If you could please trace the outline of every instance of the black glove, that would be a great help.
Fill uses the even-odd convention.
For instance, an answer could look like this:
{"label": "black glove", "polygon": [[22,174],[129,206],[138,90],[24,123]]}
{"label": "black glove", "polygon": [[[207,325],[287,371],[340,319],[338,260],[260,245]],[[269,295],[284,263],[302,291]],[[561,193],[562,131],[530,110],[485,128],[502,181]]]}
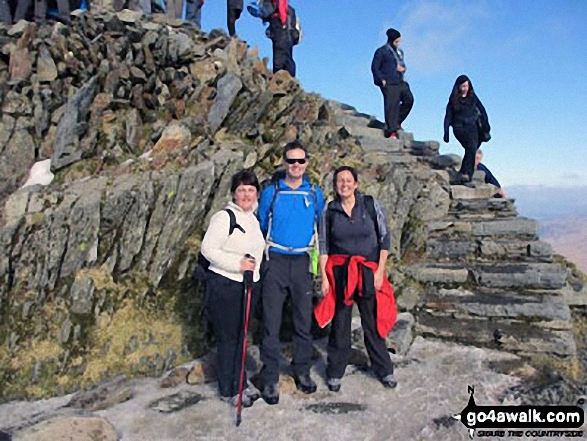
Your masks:
{"label": "black glove", "polygon": [[443,139],[444,142],[447,143],[449,142],[449,134],[447,133],[445,133]]}

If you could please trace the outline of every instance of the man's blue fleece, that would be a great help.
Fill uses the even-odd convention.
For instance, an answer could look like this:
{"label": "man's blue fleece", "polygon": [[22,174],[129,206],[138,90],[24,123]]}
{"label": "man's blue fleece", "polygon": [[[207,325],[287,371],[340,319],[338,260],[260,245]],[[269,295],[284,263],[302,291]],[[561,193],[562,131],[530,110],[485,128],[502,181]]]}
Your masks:
{"label": "man's blue fleece", "polygon": [[[280,245],[293,248],[304,248],[310,244],[314,233],[314,221],[319,218],[324,206],[324,197],[320,188],[315,186],[316,197],[312,197],[312,184],[304,177],[301,185],[296,191],[308,191],[308,196],[296,194],[283,194],[282,191],[293,191],[282,178],[279,182],[280,190],[277,194],[274,204],[271,234],[271,240]],[[261,193],[257,214],[262,232],[266,237],[269,224],[269,212],[275,189],[273,183]],[[284,254],[303,254],[303,252],[291,252],[271,247],[269,251]]]}

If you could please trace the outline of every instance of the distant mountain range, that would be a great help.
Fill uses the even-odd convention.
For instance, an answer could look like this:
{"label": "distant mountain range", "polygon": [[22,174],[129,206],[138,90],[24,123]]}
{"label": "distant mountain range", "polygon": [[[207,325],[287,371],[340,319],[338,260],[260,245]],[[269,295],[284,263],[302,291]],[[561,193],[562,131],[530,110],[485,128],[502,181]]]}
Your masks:
{"label": "distant mountain range", "polygon": [[556,252],[564,256],[577,265],[583,272],[587,273],[587,187],[552,187],[530,186],[517,186],[506,189],[508,196],[516,198],[516,205],[520,214],[539,220],[541,225],[540,232],[541,238],[551,244]]}

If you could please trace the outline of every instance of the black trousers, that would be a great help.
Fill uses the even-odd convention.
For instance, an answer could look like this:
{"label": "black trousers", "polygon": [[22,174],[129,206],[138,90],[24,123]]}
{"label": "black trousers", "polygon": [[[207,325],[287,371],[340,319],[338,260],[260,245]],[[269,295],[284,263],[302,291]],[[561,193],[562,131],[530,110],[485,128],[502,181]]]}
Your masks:
{"label": "black trousers", "polygon": [[[14,16],[14,21],[15,23],[22,19],[25,19],[28,12],[33,2],[33,0],[19,0],[17,6]],[[47,17],[47,0],[34,0],[34,15],[36,21],[44,21]],[[70,9],[69,0],[57,0],[59,20],[65,23],[70,23]]]}
{"label": "black trousers", "polygon": [[9,3],[8,4],[8,0],[0,0],[0,22],[2,22],[6,24],[7,25],[12,25],[12,16]]}
{"label": "black trousers", "polygon": [[480,145],[479,133],[477,125],[468,125],[461,127],[453,127],[453,132],[456,138],[465,150],[464,157],[461,166],[460,173],[468,175],[470,180],[472,178],[475,166],[475,159],[476,153]]}
{"label": "black trousers", "polygon": [[261,351],[261,358],[264,365],[263,370],[263,378],[266,383],[276,383],[279,378],[279,363],[281,356],[279,336],[282,320],[282,314],[284,302],[291,295],[294,332],[293,337],[293,359],[292,364],[295,375],[299,376],[309,374],[313,349],[311,332],[313,309],[312,299],[313,295],[312,277],[310,271],[310,260],[308,255],[287,255],[275,253],[270,253],[270,258],[263,263],[262,299],[264,336]]}
{"label": "black trousers", "polygon": [[[220,396],[231,397],[238,393],[244,332],[244,283],[237,282],[210,271],[207,276],[207,305],[209,317],[213,325],[217,341],[217,373]],[[254,307],[258,298],[259,283],[254,283],[252,292],[250,317],[254,317]],[[245,371],[245,386],[247,380]]]}
{"label": "black trousers", "polygon": [[[333,268],[336,286],[336,295],[337,299],[335,313],[332,323],[327,350],[327,377],[342,379],[347,365],[351,349],[351,335],[352,307],[344,304],[344,292],[347,282],[347,273],[346,266]],[[364,336],[364,341],[371,363],[372,368],[379,379],[393,373],[393,365],[387,349],[386,342],[377,332],[376,317],[376,302],[373,271],[365,268],[363,272],[363,295],[359,297],[354,293],[354,299],[359,309]]]}
{"label": "black trousers", "polygon": [[388,84],[385,86],[381,87],[384,101],[384,108],[386,127],[389,132],[396,132],[409,114],[413,106],[414,100],[408,82],[402,81],[398,84]]}
{"label": "black trousers", "polygon": [[293,46],[290,34],[287,29],[282,26],[281,21],[277,18],[272,18],[270,21],[270,25],[269,30],[272,42],[273,54],[273,73],[283,70],[288,71],[293,78],[296,74],[296,66],[293,57]]}
{"label": "black trousers", "polygon": [[231,6],[232,0],[227,0],[227,26],[230,36],[234,36],[236,33],[235,22],[239,19],[243,9],[237,9]]}

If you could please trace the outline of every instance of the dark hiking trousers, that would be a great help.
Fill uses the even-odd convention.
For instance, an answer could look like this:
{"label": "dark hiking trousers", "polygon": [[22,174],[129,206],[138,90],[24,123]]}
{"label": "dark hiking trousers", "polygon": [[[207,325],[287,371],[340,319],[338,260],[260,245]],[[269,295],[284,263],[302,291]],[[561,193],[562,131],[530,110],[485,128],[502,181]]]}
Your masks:
{"label": "dark hiking trousers", "polygon": [[472,179],[475,166],[475,159],[476,153],[480,145],[478,129],[476,125],[467,125],[462,127],[453,127],[453,132],[456,138],[465,150],[464,157],[461,166],[460,173],[468,175],[469,179]]}
{"label": "dark hiking trousers", "polygon": [[203,5],[202,0],[188,0],[186,6],[186,20],[192,23],[199,29],[201,29],[201,19],[202,7]]}
{"label": "dark hiking trousers", "polygon": [[[230,279],[210,271],[207,275],[207,308],[209,317],[214,327],[217,343],[217,374],[220,395],[224,397],[233,397],[238,393],[244,332],[244,284]],[[251,308],[250,317],[254,316],[254,306],[258,297],[259,284],[255,283],[253,287],[253,296],[251,300]],[[247,380],[245,372],[245,386]]]}
{"label": "dark hiking trousers", "polygon": [[7,25],[12,25],[12,16],[10,8],[10,5],[8,4],[8,0],[0,0],[0,22],[4,23]]}
{"label": "dark hiking trousers", "polygon": [[283,307],[287,297],[291,296],[294,329],[293,338],[293,359],[292,364],[296,377],[309,374],[313,349],[311,332],[313,309],[313,285],[310,270],[310,262],[308,254],[300,255],[287,255],[275,253],[270,253],[269,259],[263,263],[262,299],[264,336],[261,351],[261,358],[264,365],[263,370],[263,378],[266,383],[277,383],[279,379],[279,365],[281,354],[279,336],[282,320]]}
{"label": "dark hiking trousers", "polygon": [[408,82],[402,81],[398,84],[388,84],[382,87],[381,88],[384,100],[384,105],[385,119],[387,130],[391,132],[396,132],[409,114],[413,106],[414,100]]}
{"label": "dark hiking trousers", "polygon": [[[335,278],[337,302],[331,328],[327,350],[327,378],[343,378],[351,350],[351,336],[352,306],[346,306],[343,301],[344,297],[344,290],[347,283],[347,273],[346,266],[333,268]],[[365,345],[375,374],[379,379],[393,373],[393,365],[387,349],[386,342],[377,332],[376,317],[376,302],[374,286],[374,275],[372,270],[363,268],[363,295],[359,297],[354,293],[354,299],[358,306],[360,313]]]}
{"label": "dark hiking trousers", "polygon": [[243,8],[242,2],[236,2],[233,0],[227,0],[227,26],[230,36],[234,36],[236,33],[235,22],[240,18]]}
{"label": "dark hiking trousers", "polygon": [[285,27],[283,27],[279,18],[272,18],[270,21],[270,30],[273,52],[273,73],[283,70],[288,71],[292,77],[295,77],[296,71],[296,67],[293,58],[293,46],[290,34]]}
{"label": "dark hiking trousers", "polygon": [[[42,22],[47,19],[47,4],[46,0],[34,0],[34,13],[35,21]],[[17,6],[14,16],[14,22],[25,19],[28,11],[33,3],[33,0],[19,0]],[[69,0],[57,0],[58,14],[59,20],[65,23],[70,23],[70,9]]]}

